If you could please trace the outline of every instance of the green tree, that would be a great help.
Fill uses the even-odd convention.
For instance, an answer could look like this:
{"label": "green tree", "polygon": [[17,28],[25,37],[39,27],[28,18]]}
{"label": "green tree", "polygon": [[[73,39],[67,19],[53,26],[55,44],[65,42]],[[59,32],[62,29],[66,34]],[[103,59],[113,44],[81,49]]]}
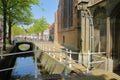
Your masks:
{"label": "green tree", "polygon": [[[9,33],[9,42],[11,42],[11,27],[15,24],[23,24],[26,25],[24,24],[28,25],[32,23],[34,19],[32,17],[32,13],[29,11],[31,11],[29,7],[29,9],[27,8],[24,10],[23,11],[16,8],[14,11],[13,13],[13,11],[9,11],[10,13],[8,15],[8,19]],[[19,7],[20,7],[20,6],[19,5]],[[21,6],[21,8],[22,8],[22,7]],[[27,11],[27,9],[28,9],[28,10]],[[19,14],[16,14],[17,13]]]}
{"label": "green tree", "polygon": [[1,10],[0,12],[2,13],[3,17],[3,50],[6,50],[6,27],[7,15],[7,2],[8,4],[7,0],[0,0],[1,2],[0,1],[1,7],[2,12]]}
{"label": "green tree", "polygon": [[16,25],[15,24],[12,28],[12,35],[14,36],[24,34],[24,30],[20,27]]}
{"label": "green tree", "polygon": [[9,34],[9,41],[11,44],[11,29],[12,25],[16,24],[14,23],[21,24],[25,24],[23,25],[27,24],[28,25],[32,23],[34,19],[32,18],[31,5],[38,5],[39,1],[40,0],[29,0],[25,1],[19,1],[18,4],[17,4],[13,6],[11,8],[11,4],[13,5],[12,1],[10,4],[9,2],[9,6],[10,7],[9,11],[8,18]]}
{"label": "green tree", "polygon": [[[5,43],[6,37],[6,22],[8,21],[10,31],[9,29],[10,32],[11,29],[11,25],[12,27],[11,23],[12,24],[15,22],[19,22],[24,21],[23,18],[24,20],[27,14],[32,14],[30,13],[31,7],[31,5],[35,5],[39,3],[39,0],[0,0],[0,12],[3,16],[3,33],[4,31],[3,36],[3,50],[6,50],[6,41]],[[21,17],[22,15],[22,19]]]}
{"label": "green tree", "polygon": [[32,27],[28,28],[28,32],[31,34],[32,33],[36,33],[37,34],[41,32],[45,32],[43,31],[46,30],[48,26],[48,24],[45,18],[43,17],[35,21]]}

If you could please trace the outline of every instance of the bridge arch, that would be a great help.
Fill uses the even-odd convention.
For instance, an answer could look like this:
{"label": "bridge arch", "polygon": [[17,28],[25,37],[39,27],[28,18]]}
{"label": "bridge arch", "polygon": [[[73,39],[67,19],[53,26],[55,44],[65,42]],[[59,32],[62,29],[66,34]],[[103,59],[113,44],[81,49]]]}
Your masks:
{"label": "bridge arch", "polygon": [[[17,42],[14,47],[15,48],[13,48],[15,52],[20,52],[33,51],[35,46],[32,42]],[[35,55],[33,53],[35,52],[29,52],[30,54],[25,53],[27,54],[23,54],[23,56]],[[24,46],[28,48],[25,49],[19,48],[22,46],[23,47]],[[21,54],[20,53],[20,55],[21,55]],[[19,56],[19,55],[18,54],[18,56]]]}

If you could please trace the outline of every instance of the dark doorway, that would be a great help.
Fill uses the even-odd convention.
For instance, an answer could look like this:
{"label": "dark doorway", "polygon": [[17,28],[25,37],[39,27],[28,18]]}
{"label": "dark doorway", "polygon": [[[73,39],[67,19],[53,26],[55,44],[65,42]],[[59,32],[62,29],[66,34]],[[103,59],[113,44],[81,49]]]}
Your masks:
{"label": "dark doorway", "polygon": [[115,19],[114,25],[115,24],[114,28],[113,26],[112,29],[112,36],[113,40],[112,43],[113,43],[112,50],[113,48],[112,53],[112,57],[114,61],[113,65],[114,63],[113,68],[113,70],[116,71],[120,71],[120,12],[119,15],[118,13],[114,19]]}
{"label": "dark doorway", "polygon": [[111,49],[112,53],[113,65],[113,71],[116,73],[120,74],[120,7],[119,3],[120,5],[120,1],[116,6],[115,4],[115,8],[114,6],[113,11],[112,9],[110,14],[111,20],[110,19],[111,26],[110,24],[111,28],[111,32],[112,36],[111,41],[111,45],[112,51]]}

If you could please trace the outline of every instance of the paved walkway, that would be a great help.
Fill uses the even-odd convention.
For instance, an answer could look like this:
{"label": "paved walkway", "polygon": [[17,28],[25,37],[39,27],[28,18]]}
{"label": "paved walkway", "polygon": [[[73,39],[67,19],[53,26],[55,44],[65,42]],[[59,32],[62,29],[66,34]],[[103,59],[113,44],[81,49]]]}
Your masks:
{"label": "paved walkway", "polygon": [[[120,76],[114,73],[108,72],[106,72],[102,70],[94,69],[96,70],[91,71],[90,74],[85,73],[89,76],[77,76],[80,74],[76,75],[76,73],[74,76],[74,72],[71,76],[72,76],[72,78],[64,79],[65,80],[120,80]],[[53,50],[53,49],[57,50],[64,49],[64,47],[58,44],[56,44],[49,42],[45,43],[47,42],[35,42],[35,43],[40,49],[49,50]],[[82,72],[83,66],[82,66],[78,68],[81,69]]]}

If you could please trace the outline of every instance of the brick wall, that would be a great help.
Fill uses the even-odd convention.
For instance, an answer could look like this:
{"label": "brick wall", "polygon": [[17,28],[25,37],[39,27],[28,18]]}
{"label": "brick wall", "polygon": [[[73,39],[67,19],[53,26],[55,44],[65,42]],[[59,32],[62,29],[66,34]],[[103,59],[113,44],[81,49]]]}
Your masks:
{"label": "brick wall", "polygon": [[59,32],[59,43],[64,45],[65,46],[69,49],[77,51],[75,50],[79,50],[79,41],[80,43],[79,39],[79,35],[81,34],[78,34],[78,30],[69,30],[65,31]]}

